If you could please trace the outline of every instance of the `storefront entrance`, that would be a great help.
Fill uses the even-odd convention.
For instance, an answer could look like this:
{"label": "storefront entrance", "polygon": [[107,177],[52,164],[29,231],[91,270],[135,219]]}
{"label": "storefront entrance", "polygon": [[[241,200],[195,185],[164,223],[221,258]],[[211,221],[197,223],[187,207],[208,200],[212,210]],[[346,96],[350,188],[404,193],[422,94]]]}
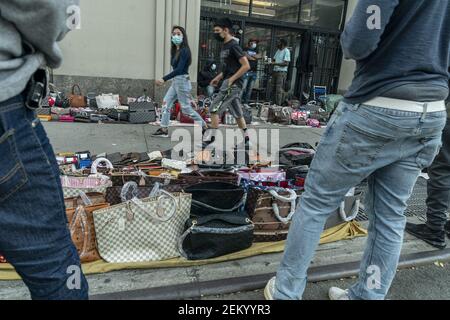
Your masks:
{"label": "storefront entrance", "polygon": [[[259,43],[259,51],[263,57],[273,58],[277,50],[276,45],[279,39],[285,39],[291,52],[291,64],[289,68],[288,82],[286,86],[288,90],[288,97],[296,99],[306,100],[313,95],[314,86],[322,86],[327,87],[327,94],[337,93],[342,56],[339,41],[340,31],[339,27],[333,31],[318,27],[294,22],[302,19],[305,3],[301,4],[301,15],[296,5],[291,5],[298,2],[294,0],[289,8],[285,4],[283,17],[284,21],[277,21],[268,18],[269,10],[264,11],[260,8],[255,12],[255,8],[250,7],[250,12],[243,10],[242,4],[235,3],[228,5],[219,4],[215,7],[202,7],[200,27],[201,32],[200,37],[199,66],[200,70],[210,61],[216,61],[220,51],[220,44],[214,41],[212,33],[214,22],[218,17],[229,16],[235,24],[234,30],[236,37],[240,39],[241,46],[245,48],[250,39],[257,39]],[[272,95],[269,89],[272,71],[262,58],[258,65],[258,77],[253,94],[253,100],[262,100],[271,101]],[[343,5],[341,12],[344,17],[345,8]],[[205,2],[211,5],[211,0]]]}

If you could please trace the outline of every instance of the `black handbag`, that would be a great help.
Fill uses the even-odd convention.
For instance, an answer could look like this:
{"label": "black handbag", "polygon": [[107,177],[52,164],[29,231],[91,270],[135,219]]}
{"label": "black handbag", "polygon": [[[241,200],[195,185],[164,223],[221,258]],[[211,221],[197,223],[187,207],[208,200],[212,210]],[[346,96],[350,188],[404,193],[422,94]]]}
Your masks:
{"label": "black handbag", "polygon": [[296,166],[300,166],[305,165],[310,166],[314,158],[316,152],[312,146],[306,143],[295,143],[283,147],[279,152],[279,161],[280,165],[289,167]]}
{"label": "black handbag", "polygon": [[247,249],[252,246],[253,240],[254,226],[248,217],[239,215],[227,214],[212,215],[195,219],[188,220],[186,224],[186,230],[179,242],[179,250],[181,255],[189,260],[202,260],[211,259]]}
{"label": "black handbag", "polygon": [[245,205],[247,197],[245,190],[241,187],[233,184],[220,182],[210,182],[208,183],[202,183],[186,188],[184,192],[192,194],[192,204],[191,215],[196,217],[201,216],[206,216],[216,214],[235,214],[241,210]]}

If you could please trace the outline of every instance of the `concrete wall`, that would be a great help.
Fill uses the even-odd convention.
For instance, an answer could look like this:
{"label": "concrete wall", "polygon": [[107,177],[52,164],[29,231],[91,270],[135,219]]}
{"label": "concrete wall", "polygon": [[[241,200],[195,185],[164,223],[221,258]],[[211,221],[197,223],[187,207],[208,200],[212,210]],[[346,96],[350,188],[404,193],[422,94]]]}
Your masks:
{"label": "concrete wall", "polygon": [[[354,76],[354,72],[356,67],[355,61],[351,60],[345,60],[344,58],[341,69],[339,87],[339,91],[343,92],[347,90],[351,84],[352,81]],[[351,17],[357,4],[357,0],[349,0],[346,21],[348,21]]]}
{"label": "concrete wall", "polygon": [[83,91],[104,92],[117,92],[124,95],[128,93],[134,95],[141,94],[144,86],[158,101],[165,88],[155,87],[154,81],[170,71],[170,36],[172,26],[178,24],[186,28],[188,33],[194,59],[191,69],[192,82],[196,82],[197,75],[200,10],[200,0],[134,0],[130,1],[116,0],[83,0],[81,4],[81,29],[70,33],[61,45],[65,58],[62,68],[55,70],[55,83],[63,89],[68,90],[72,83],[80,83]]}

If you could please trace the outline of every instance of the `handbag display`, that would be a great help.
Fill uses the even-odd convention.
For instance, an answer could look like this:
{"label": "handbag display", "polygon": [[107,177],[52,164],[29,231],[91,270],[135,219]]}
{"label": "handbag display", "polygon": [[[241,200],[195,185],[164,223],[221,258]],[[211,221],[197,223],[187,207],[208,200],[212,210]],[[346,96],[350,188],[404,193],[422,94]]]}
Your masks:
{"label": "handbag display", "polygon": [[80,192],[87,193],[96,192],[104,194],[106,193],[107,188],[112,186],[111,179],[107,176],[98,173],[98,165],[101,163],[106,163],[107,167],[111,170],[113,169],[113,165],[107,159],[103,158],[98,158],[92,165],[91,170],[91,174],[87,177],[61,176],[61,181],[63,188],[65,198],[78,197]]}
{"label": "handbag display", "polygon": [[238,173],[241,179],[254,182],[271,182],[286,181],[286,172],[280,170],[276,168],[257,168],[255,169],[241,169]]}
{"label": "handbag display", "polygon": [[[83,96],[80,88],[79,85],[74,85],[72,88],[72,92],[70,96],[69,94],[69,99],[70,107],[75,108],[86,108],[87,106],[87,98],[84,96]],[[77,88],[78,90],[78,94],[75,93],[75,89]]]}
{"label": "handbag display", "polygon": [[115,108],[121,105],[120,99],[119,95],[109,94],[103,94],[96,97],[96,104],[98,109],[108,109]]}
{"label": "handbag display", "polygon": [[160,261],[180,257],[178,249],[178,242],[184,231],[184,226],[189,217],[191,202],[191,194],[177,193],[171,194],[163,191],[156,197],[139,200],[135,198],[122,204],[93,212],[99,253],[104,260],[110,263],[126,263]]}
{"label": "handbag display", "polygon": [[110,207],[110,205],[106,203],[100,203],[96,204],[88,204],[80,205],[75,209],[67,209],[66,211],[69,223],[69,228],[73,243],[76,247],[82,263],[88,263],[97,261],[101,259],[97,249],[95,228],[93,217],[93,212],[99,210]]}
{"label": "handbag display", "polygon": [[236,214],[242,208],[245,206],[247,195],[244,188],[232,184],[221,182],[210,182],[206,183],[202,183],[186,188],[185,192],[192,194],[192,209],[191,214],[196,217],[217,214]]}
{"label": "handbag display", "polygon": [[208,171],[196,171],[189,173],[179,174],[178,178],[182,183],[190,186],[202,183],[215,182],[222,182],[235,185],[239,185],[240,181],[240,178],[238,174],[230,172],[218,171],[212,170]]}
{"label": "handbag display", "polygon": [[274,188],[270,188],[250,187],[246,209],[255,227],[255,242],[273,242],[286,240],[292,218],[295,213],[298,202],[298,193],[292,189]]}
{"label": "handbag display", "polygon": [[210,259],[241,251],[250,248],[253,243],[253,235],[254,227],[249,218],[244,216],[228,214],[221,214],[217,215],[211,215],[195,219],[190,219],[186,224],[186,230],[179,240],[178,246],[181,255],[188,260],[203,260]]}
{"label": "handbag display", "polygon": [[272,123],[276,123],[286,125],[291,125],[292,123],[292,117],[293,109],[289,107],[273,106],[269,107],[268,121]]}

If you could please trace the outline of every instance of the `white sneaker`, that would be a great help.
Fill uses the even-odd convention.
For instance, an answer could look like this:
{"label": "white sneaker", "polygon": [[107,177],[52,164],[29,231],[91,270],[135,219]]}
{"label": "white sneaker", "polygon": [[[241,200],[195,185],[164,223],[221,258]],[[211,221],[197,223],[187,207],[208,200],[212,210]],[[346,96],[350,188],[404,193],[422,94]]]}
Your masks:
{"label": "white sneaker", "polygon": [[349,295],[349,291],[340,289],[341,288],[332,287],[329,291],[329,296],[330,300],[335,301],[343,301],[350,300]]}
{"label": "white sneaker", "polygon": [[268,301],[272,301],[274,300],[275,288],[276,281],[276,277],[273,277],[268,283],[264,291],[264,295],[266,300]]}

